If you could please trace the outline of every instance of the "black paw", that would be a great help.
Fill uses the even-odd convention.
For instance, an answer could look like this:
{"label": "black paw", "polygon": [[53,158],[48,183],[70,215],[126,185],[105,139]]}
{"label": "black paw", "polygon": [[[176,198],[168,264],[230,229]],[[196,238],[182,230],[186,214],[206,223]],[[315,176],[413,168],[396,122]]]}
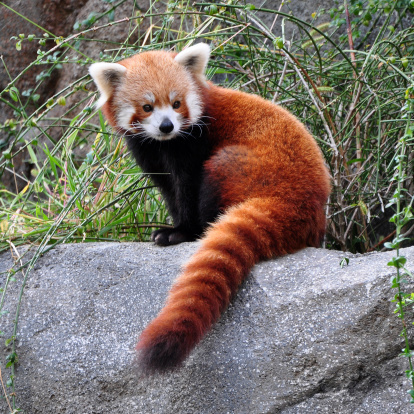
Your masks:
{"label": "black paw", "polygon": [[177,244],[184,242],[191,241],[195,241],[196,237],[187,232],[180,230],[177,228],[173,228],[169,229],[162,229],[154,231],[151,235],[151,240],[157,245],[161,246],[165,246]]}

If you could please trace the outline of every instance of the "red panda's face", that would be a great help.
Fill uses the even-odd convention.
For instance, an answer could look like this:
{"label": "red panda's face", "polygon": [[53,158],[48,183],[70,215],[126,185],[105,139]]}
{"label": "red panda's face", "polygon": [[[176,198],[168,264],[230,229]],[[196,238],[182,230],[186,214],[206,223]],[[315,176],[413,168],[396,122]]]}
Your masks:
{"label": "red panda's face", "polygon": [[185,130],[198,122],[202,113],[202,104],[199,92],[199,85],[205,82],[204,72],[209,56],[209,47],[204,44],[199,44],[185,50],[177,55],[162,51],[141,53],[118,63],[97,63],[91,66],[90,72],[101,93],[97,106],[103,106],[103,110],[109,122],[129,134],[160,140],[167,140],[186,133]]}

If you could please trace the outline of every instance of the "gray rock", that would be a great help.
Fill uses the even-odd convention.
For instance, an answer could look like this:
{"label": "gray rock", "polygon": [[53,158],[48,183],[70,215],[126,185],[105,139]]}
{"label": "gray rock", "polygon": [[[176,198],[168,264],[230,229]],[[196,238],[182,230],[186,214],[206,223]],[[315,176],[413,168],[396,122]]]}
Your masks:
{"label": "gray rock", "polygon": [[[374,253],[366,255],[349,255],[349,265],[341,268],[339,263],[344,254],[340,252],[309,248],[296,254],[261,263],[257,265],[220,321],[195,350],[180,371],[160,376],[144,377],[134,365],[135,346],[139,333],[161,308],[169,288],[181,265],[197,248],[197,242],[164,248],[140,243],[112,244],[111,243],[62,245],[41,256],[29,277],[23,298],[18,334],[16,384],[17,406],[27,413],[206,413],[284,413],[409,413],[411,409],[406,391],[410,387],[403,373],[408,361],[398,356],[403,346],[400,336],[401,326],[390,301],[395,292],[389,288],[393,269],[386,266],[393,253]],[[7,294],[5,308],[11,311],[8,323],[3,318],[1,329],[10,334],[21,277],[19,273]],[[414,247],[403,250],[410,270],[414,270]],[[2,254],[0,258],[0,273],[11,266],[10,254]],[[1,355],[3,378],[8,379],[3,360],[9,350],[3,349]],[[2,412],[8,412],[2,400]]]}

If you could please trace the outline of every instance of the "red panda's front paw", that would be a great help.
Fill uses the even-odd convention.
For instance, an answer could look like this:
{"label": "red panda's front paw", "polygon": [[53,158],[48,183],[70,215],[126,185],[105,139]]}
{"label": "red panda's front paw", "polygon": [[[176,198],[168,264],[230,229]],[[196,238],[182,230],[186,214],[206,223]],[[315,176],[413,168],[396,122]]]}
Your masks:
{"label": "red panda's front paw", "polygon": [[170,229],[162,229],[154,231],[151,235],[151,240],[157,245],[161,246],[165,246],[177,244],[188,241],[193,241],[197,238],[191,234],[178,229],[179,228],[172,228]]}

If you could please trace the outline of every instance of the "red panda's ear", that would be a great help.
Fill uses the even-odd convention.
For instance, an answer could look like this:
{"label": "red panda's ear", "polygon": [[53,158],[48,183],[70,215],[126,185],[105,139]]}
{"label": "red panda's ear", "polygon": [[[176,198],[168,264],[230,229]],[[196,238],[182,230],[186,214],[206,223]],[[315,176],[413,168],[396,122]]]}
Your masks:
{"label": "red panda's ear", "polygon": [[193,46],[186,48],[175,57],[175,61],[179,63],[185,67],[197,78],[203,81],[205,81],[204,73],[210,56],[210,47],[204,43],[200,43]]}
{"label": "red panda's ear", "polygon": [[98,88],[101,95],[99,99],[96,104],[97,109],[98,108],[104,105],[106,101],[110,98],[117,86],[121,84],[126,72],[126,68],[120,64],[114,63],[98,62],[100,63],[95,63],[90,66],[89,71],[90,74]]}

